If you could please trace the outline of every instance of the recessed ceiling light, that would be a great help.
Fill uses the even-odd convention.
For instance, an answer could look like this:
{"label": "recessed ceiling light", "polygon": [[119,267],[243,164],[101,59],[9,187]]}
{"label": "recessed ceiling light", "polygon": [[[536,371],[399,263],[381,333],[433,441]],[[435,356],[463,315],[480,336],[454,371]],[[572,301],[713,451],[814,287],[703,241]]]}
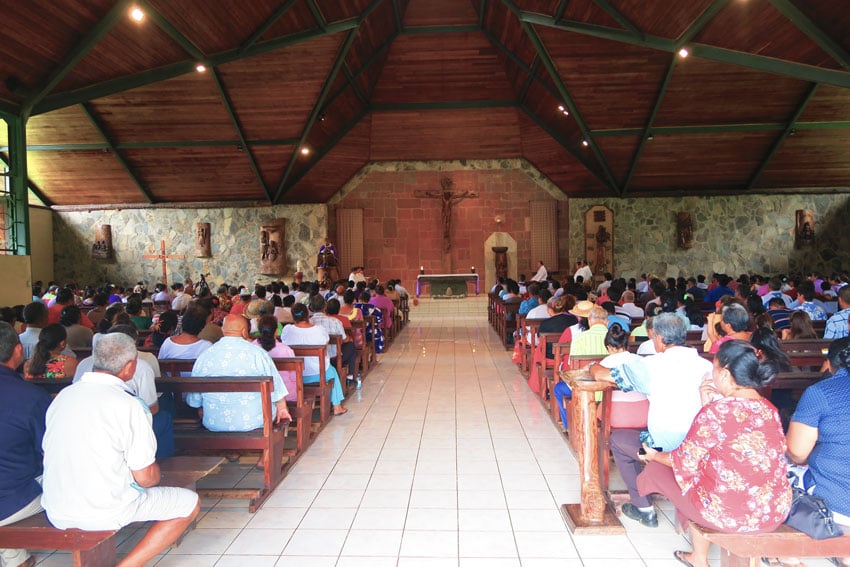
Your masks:
{"label": "recessed ceiling light", "polygon": [[304,156],[306,156],[310,155],[311,151],[307,146],[301,148],[300,153]]}
{"label": "recessed ceiling light", "polygon": [[569,116],[569,111],[567,110],[563,110],[562,112],[564,116]]}
{"label": "recessed ceiling light", "polygon": [[684,58],[688,57],[689,53],[689,51],[688,49],[683,47],[678,51],[678,55],[682,58]]}
{"label": "recessed ceiling light", "polygon": [[581,144],[583,145],[581,146],[587,147],[589,144],[587,140],[582,140]]}
{"label": "recessed ceiling light", "polygon": [[560,105],[556,108],[558,108],[558,111],[563,112],[565,111],[565,107],[562,105]]}
{"label": "recessed ceiling light", "polygon": [[133,7],[130,12],[130,18],[137,22],[141,22],[144,19],[145,15],[141,9],[137,7]]}
{"label": "recessed ceiling light", "polygon": [[204,64],[198,63],[195,68],[198,73],[202,73],[206,71],[206,67]]}

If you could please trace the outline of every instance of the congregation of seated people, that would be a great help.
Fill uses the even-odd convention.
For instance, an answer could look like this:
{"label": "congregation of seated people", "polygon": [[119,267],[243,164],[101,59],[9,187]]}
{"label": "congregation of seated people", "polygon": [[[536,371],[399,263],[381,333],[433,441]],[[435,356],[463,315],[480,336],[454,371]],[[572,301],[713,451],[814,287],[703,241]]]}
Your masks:
{"label": "congregation of seated people", "polygon": [[[627,280],[608,273],[593,275],[586,262],[577,262],[574,275],[540,282],[501,278],[491,289],[491,310],[516,301],[524,321],[537,320],[516,328],[515,354],[534,342],[529,336],[546,330],[561,333],[557,341],[563,358],[553,361],[552,340],[536,346],[535,363],[529,367],[528,386],[546,403],[554,397],[563,431],[568,431],[566,408],[572,393],[557,371],[571,368],[570,357],[592,355],[600,357],[587,368],[591,378],[616,386],[610,412],[632,411],[636,403],[644,403],[643,427],[611,429],[609,450],[629,493],[620,509],[623,516],[652,528],[659,524],[652,498],[661,494],[674,504],[682,529],[690,532],[693,551],[676,551],[676,560],[690,566],[708,566],[709,542],[695,526],[728,532],[771,532],[786,519],[792,498],[787,471],[800,473],[805,488],[824,498],[839,525],[850,525],[846,496],[850,491],[849,459],[850,403],[847,371],[850,357],[850,276],[846,271],[825,276],[817,273],[769,276],[741,274],[737,279],[721,273],[662,279],[646,274]],[[822,371],[805,390],[771,389],[770,384],[781,373]],[[795,363],[795,349],[805,349],[814,361],[823,353],[823,366]],[[548,390],[536,374],[552,367],[555,375]],[[720,489],[731,474],[741,481],[734,489]],[[797,558],[770,558],[771,564],[798,564]],[[850,558],[834,558],[835,564],[850,565]]]}

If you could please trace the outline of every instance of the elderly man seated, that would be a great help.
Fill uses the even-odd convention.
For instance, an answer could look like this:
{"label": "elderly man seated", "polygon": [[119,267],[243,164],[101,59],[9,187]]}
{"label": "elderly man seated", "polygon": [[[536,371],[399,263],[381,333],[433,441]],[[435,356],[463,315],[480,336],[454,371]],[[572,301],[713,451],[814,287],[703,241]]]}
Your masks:
{"label": "elderly man seated", "polygon": [[658,527],[657,515],[648,496],[639,494],[637,487],[637,476],[642,470],[643,463],[637,457],[643,443],[664,452],[669,452],[681,444],[702,405],[699,390],[701,383],[711,378],[712,364],[701,357],[695,349],[686,347],[686,326],[680,317],[672,313],[663,313],[653,318],[653,332],[651,338],[657,354],[609,370],[599,365],[591,365],[590,372],[594,379],[615,383],[623,392],[636,391],[649,397],[648,430],[626,429],[615,429],[611,431],[610,444],[616,465],[629,491],[630,501],[622,505],[623,514],[649,527]]}
{"label": "elderly man seated", "polygon": [[44,467],[42,503],[52,524],[61,529],[75,528],[94,531],[119,529],[133,522],[155,521],[145,535],[118,565],[122,566],[142,565],[176,541],[199,513],[200,500],[193,491],[174,487],[158,487],[160,471],[155,459],[157,446],[151,424],[151,416],[146,404],[130,392],[127,385],[133,378],[137,361],[137,352],[133,339],[122,333],[112,333],[102,337],[93,348],[94,369],[81,377],[80,381],[62,390],[47,411],[46,430],[43,441]]}
{"label": "elderly man seated", "polygon": [[[199,355],[193,367],[192,375],[197,377],[236,376],[255,377],[269,376],[273,378],[274,386],[271,397],[276,424],[284,419],[291,419],[285,399],[288,392],[270,355],[259,346],[250,342],[248,321],[240,315],[229,315],[223,320],[223,338]],[[263,427],[263,418],[260,394],[252,392],[238,393],[190,393],[185,400],[190,407],[203,408],[203,426],[212,431],[249,431]]]}

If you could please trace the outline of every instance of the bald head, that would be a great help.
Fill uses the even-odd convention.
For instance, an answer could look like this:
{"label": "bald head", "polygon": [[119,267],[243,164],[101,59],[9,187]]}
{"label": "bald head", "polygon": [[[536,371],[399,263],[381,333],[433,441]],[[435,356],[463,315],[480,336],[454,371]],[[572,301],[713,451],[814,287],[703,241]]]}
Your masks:
{"label": "bald head", "polygon": [[229,315],[224,318],[222,326],[223,335],[226,336],[246,338],[248,336],[249,326],[248,320],[240,315]]}

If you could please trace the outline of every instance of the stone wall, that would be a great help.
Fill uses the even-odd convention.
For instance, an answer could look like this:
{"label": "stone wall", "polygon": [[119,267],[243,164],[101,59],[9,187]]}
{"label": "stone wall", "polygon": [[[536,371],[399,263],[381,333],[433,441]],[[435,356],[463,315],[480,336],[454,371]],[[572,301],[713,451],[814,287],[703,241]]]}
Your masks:
{"label": "stone wall", "polygon": [[[584,212],[593,205],[604,204],[614,211],[614,268],[617,275],[629,277],[645,272],[664,277],[688,276],[701,273],[724,272],[729,274],[752,273],[766,274],[844,269],[850,268],[850,233],[847,229],[850,216],[850,194],[796,195],[759,195],[625,199],[571,199],[569,246],[571,262],[584,256],[583,248]],[[795,248],[795,212],[799,209],[813,210],[815,217],[815,242],[811,247]],[[676,214],[681,211],[692,213],[695,247],[688,249],[678,249],[676,239]]]}
{"label": "stone wall", "polygon": [[[156,259],[141,259],[142,254],[159,254],[161,240],[165,240],[167,254],[183,255],[184,259],[171,259],[167,262],[169,283],[182,282],[191,277],[196,282],[200,273],[210,273],[209,282],[251,285],[256,282],[266,282],[280,278],[259,274],[260,254],[260,227],[263,222],[277,218],[286,218],[285,236],[288,273],[279,275],[290,281],[299,260],[306,278],[315,278],[314,264],[319,244],[326,237],[327,209],[326,205],[282,205],[273,207],[181,209],[153,208],[149,209],[97,210],[89,212],[56,212],[54,222],[55,279],[62,281],[73,279],[81,283],[108,281],[120,285],[144,280],[150,288],[161,279],[161,262]],[[113,260],[93,260],[91,254],[95,225],[110,224],[112,228],[114,255]],[[209,222],[211,227],[212,258],[194,258],[195,226],[196,222]]]}

